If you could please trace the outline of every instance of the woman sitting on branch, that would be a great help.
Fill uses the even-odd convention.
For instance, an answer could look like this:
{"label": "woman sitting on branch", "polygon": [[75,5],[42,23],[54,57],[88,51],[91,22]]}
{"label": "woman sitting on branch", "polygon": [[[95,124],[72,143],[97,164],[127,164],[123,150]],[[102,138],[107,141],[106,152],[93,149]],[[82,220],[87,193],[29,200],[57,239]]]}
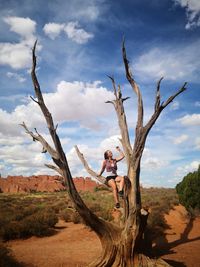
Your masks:
{"label": "woman sitting on branch", "polygon": [[[104,158],[101,170],[99,174],[100,177],[105,170],[106,170],[106,178],[108,185],[112,188],[114,197],[115,205],[116,208],[120,208],[120,205],[118,195],[118,193],[120,197],[123,197],[124,178],[123,176],[118,176],[117,173],[117,162],[121,161],[124,157],[124,154],[118,146],[115,148],[120,152],[120,156],[118,158],[114,159],[113,160],[113,155],[111,151],[109,150],[107,150],[104,154]],[[118,192],[117,183],[119,186],[119,190]]]}

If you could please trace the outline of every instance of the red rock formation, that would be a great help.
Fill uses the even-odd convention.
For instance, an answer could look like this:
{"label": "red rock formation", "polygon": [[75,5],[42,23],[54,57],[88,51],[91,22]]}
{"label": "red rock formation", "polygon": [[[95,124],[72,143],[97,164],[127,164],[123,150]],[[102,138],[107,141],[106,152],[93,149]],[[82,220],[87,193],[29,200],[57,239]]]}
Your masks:
{"label": "red rock formation", "polygon": [[[36,176],[25,177],[21,176],[9,176],[6,178],[0,178],[0,192],[9,193],[30,192],[53,192],[66,190],[66,188],[63,184],[62,181],[62,177],[56,175],[56,176],[43,175],[40,175]],[[94,181],[90,179],[92,178],[87,177],[85,178],[81,177],[79,178],[74,178],[74,182],[76,187],[78,191],[88,191],[93,192],[95,187],[99,185]]]}
{"label": "red rock formation", "polygon": [[88,177],[85,178],[81,177],[77,178],[74,178],[74,182],[76,187],[78,191],[88,191],[93,192],[95,187],[99,186],[98,185],[94,180],[90,180],[92,179]]}

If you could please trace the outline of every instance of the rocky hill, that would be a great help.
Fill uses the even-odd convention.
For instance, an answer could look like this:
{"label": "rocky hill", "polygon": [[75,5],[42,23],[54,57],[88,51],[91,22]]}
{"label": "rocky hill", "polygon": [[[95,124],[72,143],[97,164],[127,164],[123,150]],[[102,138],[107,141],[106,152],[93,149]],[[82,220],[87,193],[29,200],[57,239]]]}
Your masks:
{"label": "rocky hill", "polygon": [[[57,175],[53,176],[45,175],[40,175],[36,176],[32,176],[28,177],[20,176],[9,176],[6,178],[0,178],[0,192],[9,193],[14,193],[35,192],[51,192],[62,191],[66,190],[66,187],[64,186],[62,177]],[[98,185],[99,184],[92,180],[88,177],[84,178],[82,177],[78,177],[73,179],[76,187],[78,191],[94,191],[94,188],[98,186]]]}

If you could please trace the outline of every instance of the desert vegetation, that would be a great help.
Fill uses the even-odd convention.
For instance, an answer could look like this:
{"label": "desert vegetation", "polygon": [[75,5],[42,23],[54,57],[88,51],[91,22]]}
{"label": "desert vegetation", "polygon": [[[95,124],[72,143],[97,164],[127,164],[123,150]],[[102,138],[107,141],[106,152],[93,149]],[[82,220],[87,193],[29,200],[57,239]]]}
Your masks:
{"label": "desert vegetation", "polygon": [[[82,219],[75,209],[73,204],[66,192],[59,192],[55,193],[43,193],[21,194],[0,194],[0,236],[4,241],[7,240],[21,238],[26,238],[32,236],[37,236],[41,237],[47,235],[53,234],[55,231],[55,226],[59,219],[63,219],[67,222],[82,223]],[[166,226],[164,218],[164,213],[168,212],[178,201],[177,195],[174,189],[160,189],[152,188],[150,189],[143,189],[141,190],[143,198],[143,205],[147,207],[151,210],[149,218],[148,229],[150,229],[154,237],[159,233],[163,232]],[[113,221],[113,208],[112,193],[105,188],[104,191],[101,187],[101,190],[95,189],[93,193],[89,192],[81,192],[81,196],[90,209],[98,216],[108,221]]]}

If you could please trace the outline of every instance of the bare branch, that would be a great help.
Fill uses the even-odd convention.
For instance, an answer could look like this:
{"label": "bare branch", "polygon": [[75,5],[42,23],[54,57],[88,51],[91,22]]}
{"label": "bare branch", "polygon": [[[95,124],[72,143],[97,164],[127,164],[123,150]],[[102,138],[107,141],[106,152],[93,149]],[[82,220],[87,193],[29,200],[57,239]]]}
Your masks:
{"label": "bare branch", "polygon": [[188,88],[186,88],[187,83],[186,81],[183,85],[175,94],[168,98],[168,100],[162,104],[162,108],[164,109],[168,104],[172,102],[175,98],[177,96]]}
{"label": "bare branch", "polygon": [[105,103],[113,104],[115,107],[115,102],[113,101],[106,101]]}
{"label": "bare branch", "polygon": [[102,176],[98,176],[97,173],[92,170],[89,166],[83,155],[80,151],[76,145],[75,148],[75,149],[79,158],[84,166],[87,172],[97,180],[101,183],[105,184],[106,186],[105,182],[106,184],[106,179]]}
{"label": "bare branch", "polygon": [[114,94],[117,100],[117,91],[115,82],[114,77],[109,76],[107,76],[111,79],[114,91]]}
{"label": "bare branch", "polygon": [[62,170],[57,167],[54,165],[48,164],[44,164],[45,166],[56,171],[57,172],[62,176],[63,176],[63,174]]}
{"label": "bare branch", "polygon": [[136,94],[138,98],[138,116],[136,128],[136,135],[139,135],[140,131],[140,128],[143,127],[143,102],[141,93],[139,88],[137,84],[134,79],[129,66],[129,62],[126,55],[125,42],[123,39],[122,48],[122,52],[124,64],[125,67],[126,77],[130,84]]}
{"label": "bare branch", "polygon": [[39,104],[39,102],[35,100],[31,95],[30,97],[32,100],[33,101],[38,104]]}
{"label": "bare branch", "polygon": [[126,101],[127,100],[131,98],[129,97],[124,97],[126,98],[122,98],[122,102]]}
{"label": "bare branch", "polygon": [[30,131],[24,122],[23,123],[19,125],[21,126],[25,129],[27,134],[28,134],[32,137],[34,141],[36,140],[40,142],[42,144],[43,148],[43,153],[46,150],[50,154],[52,158],[57,159],[59,159],[59,157],[55,149],[51,147],[45,139],[38,133],[36,127],[35,130],[37,134],[37,135]]}
{"label": "bare branch", "polygon": [[36,96],[38,100],[38,104],[40,107],[45,119],[47,123],[48,128],[57,151],[59,153],[60,150],[61,152],[61,147],[60,142],[57,137],[56,131],[52,117],[48,109],[45,104],[38,80],[36,74],[35,69],[36,71],[37,59],[35,53],[37,42],[36,40],[32,52],[32,69],[31,74],[35,92]]}
{"label": "bare branch", "polygon": [[33,47],[32,52],[32,69],[31,74],[35,90],[36,97],[38,98],[38,103],[40,104],[45,101],[43,101],[43,97],[41,92],[39,83],[37,79],[37,77],[35,73],[37,63],[37,59],[35,55],[36,45],[37,47],[37,40],[36,40]]}
{"label": "bare branch", "polygon": [[157,85],[156,95],[155,104],[155,108],[154,106],[155,111],[159,109],[160,105],[160,87],[161,81],[162,81],[164,77],[161,77],[158,82]]}

